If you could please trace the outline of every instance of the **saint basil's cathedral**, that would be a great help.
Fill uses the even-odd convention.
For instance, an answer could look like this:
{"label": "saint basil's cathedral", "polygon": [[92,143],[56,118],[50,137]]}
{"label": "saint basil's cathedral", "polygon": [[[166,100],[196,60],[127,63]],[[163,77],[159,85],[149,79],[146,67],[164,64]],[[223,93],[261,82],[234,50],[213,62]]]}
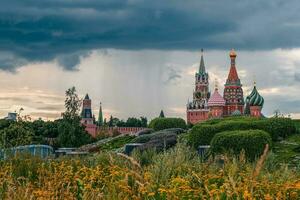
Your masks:
{"label": "saint basil's cathedral", "polygon": [[203,50],[201,50],[202,53],[198,72],[196,72],[195,77],[195,89],[193,93],[193,100],[187,103],[187,122],[191,124],[195,124],[212,118],[218,118],[232,116],[246,115],[256,117],[262,117],[261,111],[264,103],[264,99],[258,92],[256,88],[255,83],[252,91],[248,97],[244,101],[242,85],[238,75],[236,67],[235,62],[237,55],[235,51],[231,50],[229,54],[231,63],[229,72],[228,77],[225,83],[224,87],[223,98],[220,94],[216,85],[213,95],[209,92],[209,76],[205,68],[203,56]]}

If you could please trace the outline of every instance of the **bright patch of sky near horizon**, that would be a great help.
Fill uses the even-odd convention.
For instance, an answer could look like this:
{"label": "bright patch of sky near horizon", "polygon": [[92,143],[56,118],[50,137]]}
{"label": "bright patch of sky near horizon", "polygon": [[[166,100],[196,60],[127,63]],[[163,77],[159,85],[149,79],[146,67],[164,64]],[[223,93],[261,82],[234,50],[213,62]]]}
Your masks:
{"label": "bright patch of sky near horizon", "polygon": [[[162,108],[167,116],[175,116],[185,118],[187,100],[192,98],[192,94],[194,87],[194,74],[198,67],[201,53],[195,51],[157,50],[124,50],[106,49],[104,50],[94,50],[89,54],[82,57],[76,70],[68,71],[59,66],[56,61],[31,63],[16,69],[16,73],[5,71],[0,71],[0,116],[4,116],[9,112],[17,110],[21,107],[25,109],[23,114],[28,114],[35,118],[40,117],[51,120],[59,117],[64,108],[64,91],[74,85],[82,99],[87,92],[92,100],[94,114],[98,117],[99,102],[103,102],[103,111],[106,118],[111,115],[123,119],[133,116],[145,116],[150,119],[158,116]],[[290,114],[295,118],[300,118],[300,95],[299,91],[300,81],[300,49],[294,49],[286,50],[277,49],[265,51],[237,51],[238,56],[236,62],[239,75],[243,85],[244,95],[249,94],[255,78],[259,91],[265,99],[265,105],[263,111],[265,115],[272,115],[274,110],[279,109],[282,113]],[[206,68],[210,76],[210,87],[212,91],[217,78],[220,93],[223,93],[223,85],[228,74],[230,63],[227,51],[218,50],[214,51],[206,51],[204,56]]]}

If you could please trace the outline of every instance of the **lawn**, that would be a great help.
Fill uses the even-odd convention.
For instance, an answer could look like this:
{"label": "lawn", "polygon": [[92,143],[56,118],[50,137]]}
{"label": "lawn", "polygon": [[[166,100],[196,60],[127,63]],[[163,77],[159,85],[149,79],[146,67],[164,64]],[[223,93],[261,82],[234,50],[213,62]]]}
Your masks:
{"label": "lawn", "polygon": [[279,142],[275,142],[273,151],[275,154],[275,159],[276,159],[278,163],[286,163],[292,166],[299,165],[300,165],[300,134],[296,134],[291,136],[286,139]]}

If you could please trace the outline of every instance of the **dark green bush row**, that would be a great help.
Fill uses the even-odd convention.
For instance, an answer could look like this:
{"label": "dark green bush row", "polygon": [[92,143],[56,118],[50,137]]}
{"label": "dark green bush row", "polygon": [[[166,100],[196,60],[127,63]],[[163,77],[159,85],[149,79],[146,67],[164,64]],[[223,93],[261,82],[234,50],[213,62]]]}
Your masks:
{"label": "dark green bush row", "polygon": [[291,119],[287,118],[277,118],[261,119],[257,119],[251,118],[253,119],[228,120],[224,119],[218,123],[210,124],[206,123],[198,124],[192,128],[189,138],[189,143],[196,148],[200,145],[208,145],[216,134],[220,132],[226,131],[243,130],[256,129],[263,130],[269,133],[274,141],[278,140],[280,138],[284,138],[295,133],[296,133],[296,128],[294,123]]}
{"label": "dark green bush row", "polygon": [[133,143],[145,143],[149,141],[154,138],[156,138],[162,136],[167,136],[171,134],[175,134],[176,135],[180,134],[184,132],[184,130],[180,128],[169,128],[171,129],[167,129],[155,132],[150,134],[142,135],[141,135],[137,137],[132,140]]}
{"label": "dark green bush row", "polygon": [[150,128],[154,129],[156,131],[172,128],[179,128],[186,129],[186,124],[184,120],[180,118],[155,118],[150,122],[149,127]]}
{"label": "dark green bush row", "polygon": [[240,155],[241,151],[244,150],[246,158],[253,161],[263,153],[266,144],[272,145],[271,144],[272,140],[270,136],[267,132],[260,130],[247,130],[245,131],[231,131],[223,132],[216,134],[212,141],[211,142],[211,152],[214,154],[224,153],[228,152],[232,153],[237,156]]}

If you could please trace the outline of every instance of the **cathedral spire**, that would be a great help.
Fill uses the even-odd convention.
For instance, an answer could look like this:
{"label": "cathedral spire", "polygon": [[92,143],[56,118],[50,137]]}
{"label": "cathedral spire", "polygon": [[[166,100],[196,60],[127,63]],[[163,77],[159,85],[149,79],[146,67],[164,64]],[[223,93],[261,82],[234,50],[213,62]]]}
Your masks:
{"label": "cathedral spire", "polygon": [[203,56],[203,49],[201,49],[201,58],[199,68],[199,72],[197,73],[201,74],[204,74],[205,72],[205,68]]}
{"label": "cathedral spire", "polygon": [[234,49],[232,49],[229,54],[230,56],[231,61],[231,65],[227,80],[227,84],[233,84],[231,83],[238,84],[239,84],[240,81],[238,75],[236,68],[235,61],[237,55]]}
{"label": "cathedral spire", "polygon": [[103,125],[103,117],[102,108],[102,104],[100,101],[100,106],[98,120],[98,125],[101,126]]}

